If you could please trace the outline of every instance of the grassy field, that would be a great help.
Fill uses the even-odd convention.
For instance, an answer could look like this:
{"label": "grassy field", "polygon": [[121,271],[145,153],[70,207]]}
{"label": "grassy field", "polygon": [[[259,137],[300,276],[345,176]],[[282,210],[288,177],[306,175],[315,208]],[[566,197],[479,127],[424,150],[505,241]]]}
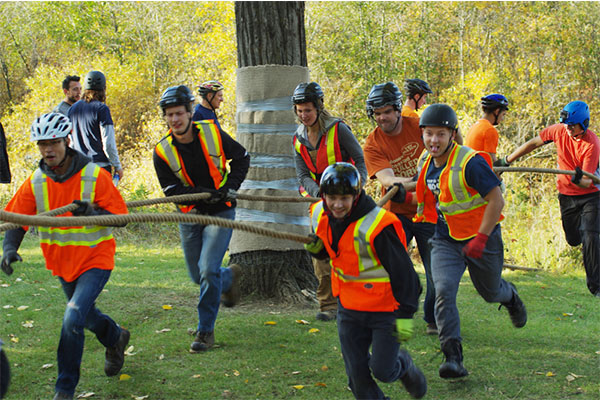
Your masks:
{"label": "grassy field", "polygon": [[[189,354],[188,349],[192,338],[187,331],[198,323],[195,308],[198,288],[189,282],[178,243],[170,239],[157,246],[127,240],[118,243],[116,268],[97,306],[131,331],[130,349],[121,376],[109,378],[103,374],[104,349],[88,331],[81,378],[76,394],[82,398],[107,399],[350,399],[335,323],[315,321],[316,307],[295,307],[244,298],[238,307],[221,310],[216,327],[216,348],[205,354]],[[461,313],[465,365],[471,374],[464,380],[446,381],[438,377],[437,370],[442,360],[437,337],[426,336],[421,310],[415,317],[416,335],[406,346],[428,379],[427,399],[600,399],[600,301],[586,292],[584,273],[518,272],[505,271],[505,277],[517,285],[529,311],[529,323],[522,329],[513,329],[505,309],[498,311],[497,305],[485,303],[476,293],[467,275],[462,282],[458,300]],[[12,368],[12,382],[7,399],[51,399],[57,371],[55,354],[65,303],[59,283],[45,268],[37,242],[28,237],[20,250],[25,262],[17,264],[13,276],[0,275],[0,331]],[[400,383],[382,384],[383,391],[394,400],[409,398]]]}

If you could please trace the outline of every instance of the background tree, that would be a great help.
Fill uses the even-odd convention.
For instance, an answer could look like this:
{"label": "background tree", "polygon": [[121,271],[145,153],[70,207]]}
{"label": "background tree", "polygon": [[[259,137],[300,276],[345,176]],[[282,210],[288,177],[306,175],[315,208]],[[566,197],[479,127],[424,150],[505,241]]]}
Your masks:
{"label": "background tree", "polygon": [[[291,134],[295,129],[295,117],[292,110],[291,94],[298,83],[308,80],[304,23],[304,2],[235,2],[238,59],[237,82],[236,90],[238,103],[237,124],[237,139],[245,146],[252,156],[250,170],[241,190],[247,194],[260,194],[274,196],[298,195],[294,165]],[[300,244],[287,241],[268,240],[245,232],[235,231],[230,246],[230,263],[239,263],[243,268],[242,288],[244,292],[293,301],[306,301],[307,297],[302,294],[303,289],[314,290],[317,282],[313,273],[311,259]],[[239,201],[235,219],[279,230],[308,234],[307,203],[276,203]]]}

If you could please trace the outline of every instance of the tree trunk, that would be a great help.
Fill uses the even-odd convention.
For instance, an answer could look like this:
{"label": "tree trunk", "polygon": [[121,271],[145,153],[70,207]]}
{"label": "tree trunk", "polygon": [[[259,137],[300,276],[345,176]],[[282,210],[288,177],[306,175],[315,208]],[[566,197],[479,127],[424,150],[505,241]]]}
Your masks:
{"label": "tree trunk", "polygon": [[[299,196],[293,158],[292,140],[296,125],[290,96],[298,83],[308,81],[309,75],[306,66],[306,50],[304,24],[304,2],[235,2],[238,54],[237,89],[236,138],[247,149],[251,156],[250,171],[240,190],[245,194],[277,196]],[[315,301],[308,293],[313,295],[318,281],[313,272],[311,259],[299,243],[268,238],[235,230],[230,245],[230,263],[238,263],[242,268],[241,286],[243,294],[252,294],[287,302]],[[307,203],[285,203],[245,201],[239,200],[235,219],[283,231],[305,234],[309,232],[308,210]]]}

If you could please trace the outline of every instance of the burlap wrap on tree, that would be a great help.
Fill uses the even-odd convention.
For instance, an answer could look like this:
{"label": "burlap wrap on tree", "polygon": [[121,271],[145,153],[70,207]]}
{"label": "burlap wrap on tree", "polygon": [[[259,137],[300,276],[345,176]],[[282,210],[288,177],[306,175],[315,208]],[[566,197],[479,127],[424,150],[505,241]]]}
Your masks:
{"label": "burlap wrap on tree", "polygon": [[[265,65],[241,68],[237,69],[237,99],[238,111],[236,117],[237,128],[236,139],[245,147],[252,157],[249,171],[246,180],[240,189],[240,193],[259,195],[286,196],[298,195],[296,175],[294,167],[292,140],[296,122],[291,101],[291,95],[298,84],[309,80],[309,68],[294,66]],[[253,202],[240,200],[237,208],[236,219],[279,230],[301,234],[308,234],[308,204],[304,203]],[[282,251],[302,249],[302,245],[294,242],[276,239],[270,239],[250,233],[234,230],[230,246],[230,254],[264,250]]]}

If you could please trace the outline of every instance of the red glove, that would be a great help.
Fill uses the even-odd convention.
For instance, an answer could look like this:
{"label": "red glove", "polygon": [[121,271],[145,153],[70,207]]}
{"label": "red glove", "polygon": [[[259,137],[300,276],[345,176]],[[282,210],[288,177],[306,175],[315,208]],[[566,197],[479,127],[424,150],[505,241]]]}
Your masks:
{"label": "red glove", "polygon": [[466,256],[477,259],[482,257],[483,252],[489,236],[482,233],[478,232],[476,236],[467,243],[463,248],[462,253]]}

